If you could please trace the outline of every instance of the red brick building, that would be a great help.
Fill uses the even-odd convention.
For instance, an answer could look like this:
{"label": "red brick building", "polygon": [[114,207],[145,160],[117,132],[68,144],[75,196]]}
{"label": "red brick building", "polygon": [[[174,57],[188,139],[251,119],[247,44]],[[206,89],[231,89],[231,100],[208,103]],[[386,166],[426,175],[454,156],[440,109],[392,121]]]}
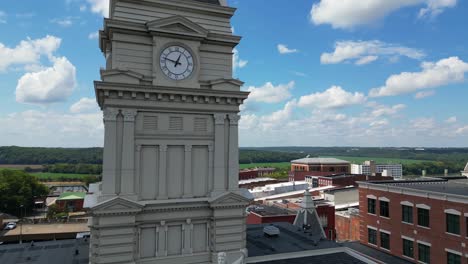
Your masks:
{"label": "red brick building", "polygon": [[[297,212],[300,208],[299,204],[295,203],[291,203],[279,203],[273,206],[265,205],[259,205],[251,207],[247,216],[247,224],[259,224],[281,222],[287,222],[293,224],[296,217]],[[320,201],[316,201],[316,207],[317,213],[322,223],[323,228],[328,239],[333,240],[335,239],[335,210],[334,206]]]}
{"label": "red brick building", "polygon": [[291,161],[291,170],[289,174],[289,181],[303,181],[306,175],[315,176],[324,176],[340,174],[349,174],[351,171],[351,167],[350,162],[333,158],[304,158],[300,159]]}
{"label": "red brick building", "polygon": [[57,198],[56,203],[59,208],[63,210],[67,209],[70,212],[74,212],[83,210],[84,199],[86,195],[86,193],[82,192],[66,192],[61,194],[59,198]]}
{"label": "red brick building", "polygon": [[357,181],[368,181],[366,180],[375,181],[382,181],[380,180],[390,181],[394,179],[391,177],[384,177],[379,174],[375,176],[371,176],[356,174],[343,174],[339,175],[319,176],[311,176],[309,175],[305,176],[305,181],[310,184],[314,188],[328,186],[346,187],[347,186],[357,186]]}
{"label": "red brick building", "polygon": [[450,180],[435,180],[413,181],[378,182],[359,182],[359,191],[361,230],[360,242],[383,251],[398,256],[416,263],[435,263],[468,264],[468,179]]}
{"label": "red brick building", "polygon": [[253,169],[248,169],[240,170],[239,173],[239,180],[246,180],[264,177],[267,177],[273,173],[277,169],[273,168],[255,168]]}
{"label": "red brick building", "polygon": [[348,241],[360,241],[360,226],[359,209],[351,208],[346,211],[340,211],[335,213],[335,222],[336,236],[336,240],[341,242]]}

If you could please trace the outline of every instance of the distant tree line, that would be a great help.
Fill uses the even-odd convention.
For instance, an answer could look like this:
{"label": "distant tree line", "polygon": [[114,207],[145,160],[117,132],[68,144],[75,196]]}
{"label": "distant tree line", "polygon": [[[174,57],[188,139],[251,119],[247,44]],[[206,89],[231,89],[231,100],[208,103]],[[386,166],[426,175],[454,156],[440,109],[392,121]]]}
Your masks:
{"label": "distant tree line", "polygon": [[[421,175],[422,170],[426,170],[428,175],[443,174],[445,169],[449,169],[450,173],[458,172],[463,169],[468,159],[468,148],[427,148],[423,150],[412,148],[371,148],[349,147],[269,147],[265,148],[240,148],[239,163],[243,164],[258,163],[287,162],[308,156],[341,156],[366,157],[396,159],[404,159],[423,160],[423,162],[404,165],[404,175]],[[44,172],[67,173],[100,175],[102,171],[102,148],[46,148],[14,147],[0,147],[0,164],[35,164],[44,165]]]}
{"label": "distant tree line", "polygon": [[265,147],[263,148],[247,148],[250,150],[273,152],[285,152],[302,154],[302,158],[307,155],[316,156],[341,156],[364,157],[395,159],[408,159],[419,160],[436,161],[459,162],[468,162],[468,148],[426,148],[422,149],[412,148],[373,148],[351,147]]}
{"label": "distant tree line", "polygon": [[83,174],[98,175],[102,173],[102,165],[98,164],[84,164],[80,163],[76,164],[60,163],[56,164],[48,164],[44,165],[43,170],[43,172],[60,173],[79,174]]}
{"label": "distant tree line", "polygon": [[306,156],[302,153],[290,152],[270,151],[258,150],[240,149],[239,162],[241,164],[258,163],[281,162],[288,162],[292,160],[302,158]]}
{"label": "distant tree line", "polygon": [[448,173],[451,174],[458,173],[463,170],[466,162],[459,161],[461,162],[443,161],[430,161],[426,162],[417,163],[409,164],[405,164],[403,167],[403,175],[416,175],[421,176],[424,169],[427,175],[444,175],[445,170],[448,169]]}
{"label": "distant tree line", "polygon": [[22,164],[26,165],[31,164],[40,164],[38,165],[49,164],[65,163],[74,164],[102,164],[102,148],[48,148],[20,147],[12,146],[10,147],[0,147],[0,164]]}

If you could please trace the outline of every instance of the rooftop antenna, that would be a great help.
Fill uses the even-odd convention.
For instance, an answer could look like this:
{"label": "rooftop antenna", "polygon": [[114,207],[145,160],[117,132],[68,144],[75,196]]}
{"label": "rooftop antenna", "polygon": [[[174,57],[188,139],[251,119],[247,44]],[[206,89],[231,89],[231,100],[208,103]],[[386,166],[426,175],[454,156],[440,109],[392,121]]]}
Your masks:
{"label": "rooftop antenna", "polygon": [[310,158],[310,154],[306,156],[306,158]]}

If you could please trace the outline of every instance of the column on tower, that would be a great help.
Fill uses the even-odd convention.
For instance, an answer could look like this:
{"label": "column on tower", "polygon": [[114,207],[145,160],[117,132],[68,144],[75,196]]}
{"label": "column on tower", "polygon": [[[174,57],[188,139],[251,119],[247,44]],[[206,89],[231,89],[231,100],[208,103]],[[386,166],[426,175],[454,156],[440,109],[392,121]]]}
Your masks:
{"label": "column on tower", "polygon": [[228,179],[228,187],[229,191],[234,191],[238,189],[239,180],[239,168],[238,159],[239,155],[238,134],[238,123],[240,119],[240,116],[236,114],[229,114],[229,155],[228,174],[229,172]]}
{"label": "column on tower", "polygon": [[226,189],[226,182],[225,167],[226,169],[225,158],[226,155],[225,150],[225,124],[226,114],[214,114],[215,128],[214,158],[214,188],[213,192],[214,196],[223,193]]}
{"label": "column on tower", "polygon": [[102,188],[103,195],[114,195],[117,193],[116,186],[116,157],[117,125],[117,116],[119,113],[119,109],[113,108],[105,108],[103,111],[103,115],[105,131],[104,143],[103,164],[103,181],[107,184],[103,184]]}
{"label": "column on tower", "polygon": [[122,163],[121,170],[120,189],[120,193],[124,195],[132,195],[135,193],[134,178],[135,169],[134,165],[135,157],[134,159],[135,151],[135,136],[134,138],[135,130],[135,118],[137,114],[137,109],[125,109],[121,111],[124,118],[123,130],[122,151]]}

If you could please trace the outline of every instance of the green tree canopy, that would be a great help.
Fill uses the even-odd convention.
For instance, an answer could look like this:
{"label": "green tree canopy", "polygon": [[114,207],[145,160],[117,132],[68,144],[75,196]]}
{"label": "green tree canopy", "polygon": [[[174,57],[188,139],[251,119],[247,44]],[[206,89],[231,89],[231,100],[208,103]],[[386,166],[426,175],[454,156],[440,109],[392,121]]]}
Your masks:
{"label": "green tree canopy", "polygon": [[0,170],[0,211],[6,213],[18,216],[21,216],[20,206],[23,205],[25,211],[30,211],[34,204],[35,197],[43,197],[47,195],[49,191],[47,187],[39,182],[36,177],[33,176],[22,171],[14,170]]}

